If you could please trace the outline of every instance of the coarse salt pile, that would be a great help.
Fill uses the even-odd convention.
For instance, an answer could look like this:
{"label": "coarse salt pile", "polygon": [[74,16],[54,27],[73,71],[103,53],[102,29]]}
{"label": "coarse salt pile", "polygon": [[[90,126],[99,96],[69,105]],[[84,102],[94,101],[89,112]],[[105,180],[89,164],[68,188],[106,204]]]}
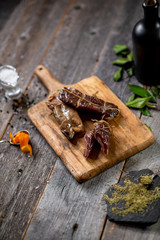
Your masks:
{"label": "coarse salt pile", "polygon": [[18,74],[15,70],[7,68],[2,68],[0,71],[0,80],[3,81],[1,82],[5,84],[5,83],[9,85],[15,86],[17,84]]}

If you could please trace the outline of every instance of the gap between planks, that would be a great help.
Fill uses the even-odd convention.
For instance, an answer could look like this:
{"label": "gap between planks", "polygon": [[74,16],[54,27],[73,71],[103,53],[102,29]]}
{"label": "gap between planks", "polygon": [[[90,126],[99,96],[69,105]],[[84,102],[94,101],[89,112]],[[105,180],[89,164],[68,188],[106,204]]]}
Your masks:
{"label": "gap between planks", "polygon": [[14,114],[12,114],[9,120],[6,125],[6,127],[5,127],[3,132],[2,133],[0,137],[0,141],[2,139],[6,131],[14,116]]}

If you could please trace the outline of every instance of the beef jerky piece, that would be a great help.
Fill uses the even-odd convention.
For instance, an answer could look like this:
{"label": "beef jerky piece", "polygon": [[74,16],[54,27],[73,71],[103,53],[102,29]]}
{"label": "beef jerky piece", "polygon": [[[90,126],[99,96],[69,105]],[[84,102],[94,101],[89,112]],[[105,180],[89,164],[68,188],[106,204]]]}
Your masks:
{"label": "beef jerky piece", "polygon": [[110,140],[111,136],[111,132],[109,124],[105,121],[101,120],[103,121],[96,122],[94,125],[94,129],[86,133],[84,137],[86,145],[85,151],[84,152],[84,156],[87,158],[91,152],[93,148],[94,141],[97,140],[101,146],[101,151],[106,155],[108,154],[109,150]]}
{"label": "beef jerky piece", "polygon": [[62,132],[69,140],[73,139],[75,133],[83,132],[84,130],[83,124],[76,110],[73,109],[66,105],[61,101],[58,99],[56,94],[53,94],[48,98],[47,105],[52,112],[56,120],[59,125]]}
{"label": "beef jerky piece", "polygon": [[64,87],[61,90],[59,93],[58,98],[63,102],[75,108],[83,109],[97,114],[101,116],[102,116],[103,119],[110,119],[114,118],[119,115],[119,110],[117,106],[112,103],[106,102],[99,98],[87,95],[82,93],[76,89]]}
{"label": "beef jerky piece", "polygon": [[87,134],[85,134],[84,138],[86,146],[84,153],[84,157],[87,158],[88,158],[93,148],[93,145],[95,141],[94,135],[94,131],[92,130],[93,131],[88,131]]}
{"label": "beef jerky piece", "polygon": [[94,130],[94,136],[97,141],[98,141],[101,146],[101,151],[106,155],[108,154],[109,150],[110,141],[111,135],[110,127],[108,123],[104,121],[96,123]]}

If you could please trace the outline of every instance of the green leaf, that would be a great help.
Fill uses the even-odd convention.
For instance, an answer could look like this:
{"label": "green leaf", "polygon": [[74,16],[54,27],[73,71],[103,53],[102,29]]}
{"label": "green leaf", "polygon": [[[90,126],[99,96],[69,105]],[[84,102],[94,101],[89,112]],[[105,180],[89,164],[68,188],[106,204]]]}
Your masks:
{"label": "green leaf", "polygon": [[128,52],[129,50],[127,45],[122,45],[116,44],[118,45],[115,45],[113,49],[116,54],[118,54],[124,52]]}
{"label": "green leaf", "polygon": [[[150,94],[151,98],[152,96],[151,101],[152,102],[156,103],[157,102],[155,97],[153,93],[149,90],[146,91]],[[148,94],[148,96],[149,96],[149,95]]]}
{"label": "green leaf", "polygon": [[141,111],[143,115],[147,116],[152,117],[152,116],[148,108],[149,107],[144,106],[146,107],[143,108],[139,110]]}
{"label": "green leaf", "polygon": [[139,96],[144,98],[149,97],[151,97],[150,101],[153,102],[157,103],[156,102],[156,99],[152,93],[151,91],[147,90],[142,87],[135,85],[128,84],[128,86],[132,92]]}
{"label": "green leaf", "polygon": [[132,101],[126,103],[126,106],[134,108],[139,108],[139,109],[143,108],[146,104],[151,98],[152,97],[149,97],[145,98],[137,98]]}
{"label": "green leaf", "polygon": [[159,98],[160,98],[160,88],[158,87],[152,86],[151,89],[151,91],[154,95],[155,96]]}
{"label": "green leaf", "polygon": [[157,105],[149,104],[151,103],[146,103],[146,106],[150,108],[155,108],[155,110]]}
{"label": "green leaf", "polygon": [[129,60],[124,58],[119,58],[113,62],[111,63],[114,65],[122,66],[129,62]]}
{"label": "green leaf", "polygon": [[128,103],[134,100],[135,98],[135,94],[134,94],[130,96],[127,102]]}
{"label": "green leaf", "polygon": [[131,68],[129,68],[126,70],[128,77],[132,77],[134,73],[132,66]]}
{"label": "green leaf", "polygon": [[127,59],[131,62],[135,61],[134,60],[133,52],[131,52],[127,55]]}
{"label": "green leaf", "polygon": [[125,50],[127,51],[123,51],[117,54],[119,56],[123,57],[127,57],[128,53],[129,55],[129,50]]}
{"label": "green leaf", "polygon": [[113,78],[115,82],[119,81],[122,77],[123,70],[122,67],[113,75]]}

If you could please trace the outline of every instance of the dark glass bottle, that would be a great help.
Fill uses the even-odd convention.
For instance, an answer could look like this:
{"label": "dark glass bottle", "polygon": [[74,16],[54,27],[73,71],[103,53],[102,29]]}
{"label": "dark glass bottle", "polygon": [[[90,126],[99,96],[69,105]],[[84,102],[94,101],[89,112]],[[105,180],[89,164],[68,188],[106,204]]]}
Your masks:
{"label": "dark glass bottle", "polygon": [[160,20],[158,15],[159,3],[157,0],[145,0],[142,5],[144,10],[144,18],[137,23],[134,28],[132,34],[133,45],[133,49],[135,64],[135,73],[138,80],[140,82],[145,85],[151,86],[152,85],[160,85]]}

